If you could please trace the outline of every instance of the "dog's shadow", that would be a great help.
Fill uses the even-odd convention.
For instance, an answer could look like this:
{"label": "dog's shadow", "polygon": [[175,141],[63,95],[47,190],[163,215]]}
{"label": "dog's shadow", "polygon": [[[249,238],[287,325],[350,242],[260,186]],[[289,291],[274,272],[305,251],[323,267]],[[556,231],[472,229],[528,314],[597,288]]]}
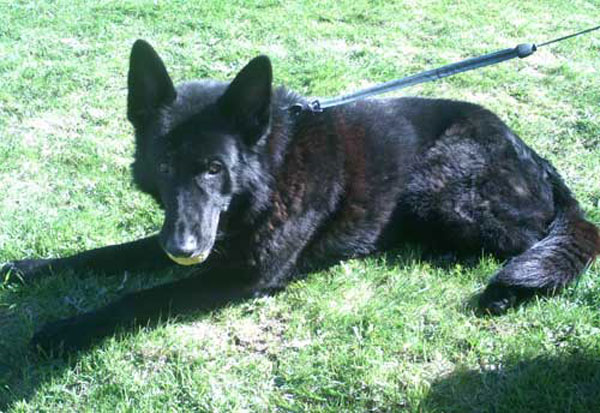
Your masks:
{"label": "dog's shadow", "polygon": [[[600,405],[600,356],[592,352],[537,357],[527,359],[507,357],[496,365],[485,366],[481,369],[457,369],[448,375],[435,380],[420,407],[423,411],[462,412],[523,412],[527,411],[582,412],[596,411]],[[548,405],[553,407],[548,411]]]}
{"label": "dog's shadow", "polygon": [[[29,344],[33,331],[38,330],[48,321],[48,314],[52,314],[54,320],[68,315],[73,313],[77,303],[66,303],[68,296],[58,291],[54,296],[45,290],[56,291],[52,284],[60,284],[64,289],[73,287],[88,290],[95,290],[111,284],[112,293],[107,295],[105,302],[131,291],[149,287],[148,283],[153,284],[189,276],[191,272],[182,270],[163,274],[132,274],[129,278],[127,288],[117,287],[122,281],[117,277],[89,274],[82,279],[68,280],[75,274],[60,274],[56,280],[42,280],[26,286],[11,286],[3,288],[3,299],[5,306],[0,308],[0,412],[8,408],[19,400],[27,400],[34,396],[38,388],[46,382],[62,375],[76,363],[78,359],[86,351],[66,354],[57,353],[45,354],[33,349]],[[377,259],[385,263],[386,267],[397,269],[413,265],[417,262],[427,262],[436,269],[447,270],[459,263],[465,268],[477,267],[480,258],[467,258],[448,255],[437,255],[422,251],[412,245],[400,250],[380,254]],[[465,312],[476,313],[479,294],[475,292],[471,297],[466,298],[463,307]],[[337,263],[325,263],[309,272],[325,271]],[[115,335],[119,336],[129,330],[120,328]],[[76,308],[77,312],[81,313],[86,309]],[[46,309],[57,309],[57,314]],[[190,316],[194,317],[199,312],[195,312]]]}

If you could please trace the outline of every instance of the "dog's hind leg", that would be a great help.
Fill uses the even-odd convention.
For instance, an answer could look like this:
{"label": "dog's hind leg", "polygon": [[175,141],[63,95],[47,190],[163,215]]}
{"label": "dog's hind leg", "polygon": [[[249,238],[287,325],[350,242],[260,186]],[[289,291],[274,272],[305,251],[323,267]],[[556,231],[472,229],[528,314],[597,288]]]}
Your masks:
{"label": "dog's hind leg", "polygon": [[576,202],[570,195],[567,189],[557,176],[554,175],[556,214],[549,227],[547,235],[521,254],[511,259],[490,281],[480,298],[480,307],[487,312],[494,314],[502,313],[508,308],[536,294],[552,294],[559,291],[584,270],[600,252],[600,236],[597,228],[591,223],[585,220]]}
{"label": "dog's hind leg", "polygon": [[127,243],[103,247],[79,253],[68,257],[52,259],[31,259],[9,262],[0,269],[0,276],[12,275],[9,280],[19,279],[26,282],[58,272],[67,271],[81,272],[86,271],[94,271],[111,274],[126,270],[150,270],[164,268],[173,264],[160,247],[157,235]]}
{"label": "dog's hind leg", "polygon": [[548,294],[560,289],[582,272],[586,266],[600,251],[600,238],[596,227],[584,219],[577,203],[552,166],[546,161],[539,157],[493,115],[486,111],[481,111],[473,118],[456,122],[425,152],[414,168],[398,208],[403,215],[401,221],[422,243],[465,253],[483,250],[500,258],[510,260],[492,279],[480,299],[480,306],[485,312],[498,313],[536,294]]}

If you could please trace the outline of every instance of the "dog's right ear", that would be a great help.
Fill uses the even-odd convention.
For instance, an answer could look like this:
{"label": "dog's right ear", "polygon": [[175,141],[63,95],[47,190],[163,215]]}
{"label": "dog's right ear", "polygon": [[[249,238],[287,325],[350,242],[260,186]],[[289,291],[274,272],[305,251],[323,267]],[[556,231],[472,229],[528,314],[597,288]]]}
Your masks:
{"label": "dog's right ear", "polygon": [[131,50],[129,71],[128,78],[128,97],[127,116],[131,123],[137,128],[143,126],[160,107],[172,102],[176,97],[176,92],[172,82],[162,61],[150,44],[140,39],[135,42]]}

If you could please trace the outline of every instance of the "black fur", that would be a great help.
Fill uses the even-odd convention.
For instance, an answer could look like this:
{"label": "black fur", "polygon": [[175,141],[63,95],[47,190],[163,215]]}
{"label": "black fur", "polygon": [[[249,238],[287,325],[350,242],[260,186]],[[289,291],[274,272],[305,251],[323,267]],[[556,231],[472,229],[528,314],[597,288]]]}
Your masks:
{"label": "black fur", "polygon": [[198,266],[200,275],[132,294],[100,310],[51,324],[36,334],[33,342],[47,347],[62,341],[67,348],[80,348],[124,325],[155,319],[161,313],[211,307],[283,288],[294,277],[340,260],[391,249],[406,241],[416,241],[434,249],[468,255],[486,251],[509,261],[492,279],[480,299],[482,309],[496,314],[536,293],[553,293],[575,278],[600,251],[600,238],[596,227],[584,219],[582,212],[554,168],[530,149],[496,115],[472,103],[414,98],[366,100],[316,113],[293,113],[286,108],[305,99],[282,88],[272,90],[271,64],[264,55],[251,61],[231,83],[207,81],[185,83],[175,89],[160,58],[147,43],[137,40],[132,49],[129,77],[128,116],[135,128],[136,148],[133,176],[139,188],[153,196],[165,210],[164,225],[159,235],[123,245],[101,248],[58,260],[16,261],[7,267],[20,271],[27,280],[46,273],[50,269],[95,269],[112,272],[128,269],[153,269],[173,264],[164,252],[180,262],[208,260]]}

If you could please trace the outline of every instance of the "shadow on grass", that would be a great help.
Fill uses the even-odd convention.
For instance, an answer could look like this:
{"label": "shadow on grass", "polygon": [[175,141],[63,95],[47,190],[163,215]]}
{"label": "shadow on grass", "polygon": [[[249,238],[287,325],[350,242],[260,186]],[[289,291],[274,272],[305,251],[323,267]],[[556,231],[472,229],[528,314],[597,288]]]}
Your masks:
{"label": "shadow on grass", "polygon": [[[32,291],[24,294],[18,290],[6,290],[5,307],[0,309],[0,412],[9,409],[21,400],[30,400],[42,385],[55,379],[59,379],[65,372],[73,367],[81,356],[86,354],[87,350],[65,354],[58,353],[45,355],[30,346],[29,341],[34,330],[39,330],[44,324],[43,318],[65,306],[65,296],[52,286],[40,296]],[[460,259],[454,256],[437,256],[424,254],[415,246],[408,246],[399,250],[381,254],[386,260],[386,264],[392,267],[412,265],[415,261],[426,260],[436,267],[449,268]],[[74,282],[72,286],[77,289],[87,289],[81,286],[89,285],[98,286],[118,282],[113,278],[93,275]],[[162,277],[154,277],[155,281],[143,286],[144,276],[138,275],[132,276],[132,288],[136,290],[148,288]],[[321,263],[310,268],[309,273],[324,271],[340,261]],[[114,335],[118,336],[131,330],[122,326],[115,331]],[[42,280],[42,287],[53,280]],[[74,274],[67,274],[66,279],[72,278]],[[61,318],[51,316],[51,321]],[[25,285],[24,289],[33,288]],[[475,265],[473,260],[468,264]],[[39,284],[35,290],[40,289]]]}
{"label": "shadow on grass", "polygon": [[[79,358],[87,353],[86,350],[66,354],[58,350],[47,355],[29,344],[33,334],[49,321],[56,321],[76,311],[80,314],[95,308],[80,307],[75,302],[84,297],[83,303],[92,303],[96,300],[111,302],[129,292],[152,287],[163,282],[184,278],[189,272],[184,270],[177,271],[165,270],[150,274],[142,273],[133,273],[128,277],[108,276],[91,272],[78,276],[69,272],[44,279],[37,280],[29,285],[20,285],[13,283],[2,286],[2,297],[0,309],[0,412],[6,411],[20,400],[29,400],[44,383],[61,377],[65,371],[73,367]],[[114,331],[116,337],[132,329],[119,328]],[[64,291],[67,284],[73,291],[72,299]]]}
{"label": "shadow on grass", "polygon": [[43,382],[46,378],[39,377],[39,364],[37,360],[32,360],[33,354],[29,351],[28,344],[30,333],[25,313],[21,311],[8,309],[0,309],[0,411],[6,411],[11,404],[32,394],[37,387],[38,383]]}
{"label": "shadow on grass", "polygon": [[493,370],[457,370],[447,376],[437,379],[433,384],[421,407],[426,411],[455,412],[585,412],[598,411],[600,404],[600,355],[589,352],[552,357],[542,357],[525,360],[513,360]]}

